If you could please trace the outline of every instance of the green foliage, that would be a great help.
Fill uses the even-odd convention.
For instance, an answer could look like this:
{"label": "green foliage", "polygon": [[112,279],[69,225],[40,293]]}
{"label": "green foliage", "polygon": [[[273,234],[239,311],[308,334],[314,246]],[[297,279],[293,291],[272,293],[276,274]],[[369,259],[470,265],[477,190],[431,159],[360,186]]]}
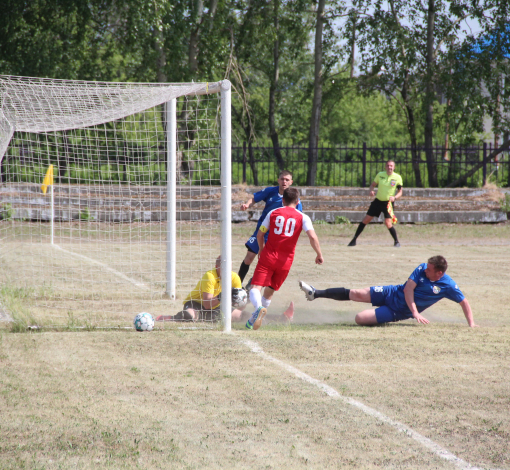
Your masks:
{"label": "green foliage", "polygon": [[[472,143],[479,138],[476,134],[483,131],[483,117],[493,108],[492,115],[502,121],[501,107],[497,102],[498,95],[503,105],[504,98],[501,92],[501,86],[494,85],[508,72],[508,60],[502,60],[500,46],[500,55],[474,54],[474,39],[467,27],[463,26],[463,19],[480,20],[486,34],[497,24],[506,23],[508,16],[508,6],[497,6],[492,2],[466,1],[462,5],[441,0],[429,4],[414,0],[396,0],[388,4],[379,0],[361,0],[350,10],[351,20],[357,23],[356,40],[362,60],[360,64],[361,75],[358,80],[360,90],[366,93],[381,91],[398,102],[404,113],[410,142],[416,146],[419,142],[419,127],[423,129],[424,142],[430,149],[433,144],[435,131],[440,140],[445,135],[446,125],[454,143]],[[434,170],[432,152],[427,152],[429,185],[436,186],[438,181]],[[446,97],[446,105],[440,105],[434,90],[441,91]],[[433,121],[437,114],[443,129],[434,128]],[[352,39],[352,33],[346,29],[346,39]],[[373,9],[374,14],[364,15],[366,9]],[[415,178],[421,179],[418,170]],[[434,10],[428,10],[434,4]],[[494,71],[495,67],[502,70]]]}
{"label": "green foliage", "polygon": [[347,217],[343,216],[336,216],[335,219],[335,224],[347,224],[347,225],[351,224],[350,220]]}
{"label": "green foliage", "polygon": [[[364,142],[370,145],[391,146],[398,145],[408,140],[404,114],[395,100],[388,99],[378,92],[373,92],[365,95],[359,94],[353,85],[344,79],[337,79],[325,86],[325,95],[323,107],[323,120],[321,132],[321,143],[344,144]],[[340,96],[335,88],[339,88],[343,90]]]}
{"label": "green foliage", "polygon": [[35,289],[31,288],[21,288],[12,286],[8,284],[3,284],[0,288],[0,303],[13,320],[10,326],[12,332],[21,332],[26,331],[29,326],[37,325],[37,321],[30,311],[30,304],[36,293]]}
{"label": "green foliage", "polygon": [[[310,41],[316,22],[311,3],[304,0],[286,2],[258,0],[196,2],[191,0],[177,2],[133,0],[68,1],[36,0],[29,2],[5,0],[0,22],[0,73],[44,77],[93,80],[152,82],[213,81],[228,78],[233,82],[233,136],[236,141],[251,141],[256,145],[272,145],[271,138],[294,145],[308,145],[314,84],[314,58]],[[421,144],[425,137],[427,106],[432,105],[434,142],[442,143],[448,125],[450,146],[478,142],[484,138],[484,116],[491,115],[494,129],[503,136],[509,125],[510,94],[507,83],[500,78],[509,74],[508,41],[500,32],[505,31],[509,7],[506,2],[468,1],[461,4],[437,0],[433,35],[427,39],[428,4],[415,0],[396,0],[388,4],[379,0],[361,0],[353,3],[348,22],[339,27],[338,18],[344,14],[344,2],[327,2],[323,37],[322,106],[319,143],[325,146],[365,142],[370,145],[391,146],[403,143]],[[117,148],[105,146],[114,124],[106,124],[104,136],[97,137],[94,143],[114,160],[125,155],[126,163],[66,164],[53,144],[66,138],[77,155],[86,131],[73,131],[73,135],[55,135],[55,142],[42,140],[33,146],[61,171],[57,177],[61,183],[79,183],[92,176],[115,182],[129,182],[137,164],[145,167],[142,179],[145,184],[165,184],[165,169],[155,150],[142,155],[134,143],[138,134],[147,131],[140,124],[126,125]],[[496,40],[485,43],[482,53],[473,53],[473,46],[480,43],[458,18],[479,19],[484,36],[493,35]],[[2,164],[14,166],[22,181],[39,182],[42,168],[27,169],[15,158]],[[318,165],[317,184],[330,184],[343,178],[331,175],[330,163]],[[347,72],[352,39],[359,58],[359,76],[351,78]],[[426,184],[434,166],[423,167],[409,178]],[[442,101],[438,95],[431,101],[425,90],[431,84],[444,95]],[[435,57],[428,63],[425,54],[428,39],[432,41]],[[272,180],[272,168],[260,169],[262,180]],[[160,133],[164,127],[160,116],[152,116]],[[358,172],[352,169],[351,183],[359,182]],[[178,105],[180,116],[187,114],[182,100]]]}
{"label": "green foliage", "polygon": [[4,203],[0,204],[0,220],[9,220],[13,217],[14,213],[14,210],[11,203]]}
{"label": "green foliage", "polygon": [[91,220],[92,218],[92,216],[88,207],[85,207],[80,213],[80,220],[85,221]]}
{"label": "green foliage", "polygon": [[506,193],[504,199],[501,200],[501,204],[500,206],[502,211],[505,212],[510,213],[510,194]]}

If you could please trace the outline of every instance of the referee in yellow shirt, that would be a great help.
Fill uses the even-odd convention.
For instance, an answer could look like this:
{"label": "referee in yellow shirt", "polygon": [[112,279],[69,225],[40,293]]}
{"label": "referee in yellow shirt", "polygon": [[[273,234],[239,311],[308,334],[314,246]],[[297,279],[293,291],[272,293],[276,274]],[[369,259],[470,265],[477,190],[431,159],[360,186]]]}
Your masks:
{"label": "referee in yellow shirt", "polygon": [[348,245],[349,247],[356,246],[357,239],[367,225],[374,217],[378,217],[383,211],[385,219],[385,224],[393,238],[395,247],[400,247],[396,231],[392,223],[392,217],[388,210],[388,202],[390,202],[393,208],[394,201],[402,196],[402,190],[403,182],[401,176],[394,172],[395,166],[395,161],[389,160],[386,164],[386,170],[377,174],[369,189],[371,196],[375,196],[375,187],[378,187],[376,198],[372,202],[363,220],[359,225],[353,238]]}

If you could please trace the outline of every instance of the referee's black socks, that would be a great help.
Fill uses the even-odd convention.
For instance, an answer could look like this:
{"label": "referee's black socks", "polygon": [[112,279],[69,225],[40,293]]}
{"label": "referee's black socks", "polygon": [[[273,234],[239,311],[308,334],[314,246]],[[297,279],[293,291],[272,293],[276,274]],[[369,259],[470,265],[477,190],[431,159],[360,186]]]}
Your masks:
{"label": "referee's black socks", "polygon": [[398,239],[396,231],[394,227],[392,227],[388,229],[396,244],[397,242],[398,244]]}
{"label": "referee's black socks", "polygon": [[355,241],[362,232],[366,226],[367,225],[362,222],[361,221],[359,225],[354,236],[354,239]]}
{"label": "referee's black socks", "polygon": [[331,288],[324,290],[317,290],[316,288],[314,295],[314,299],[321,298],[326,298],[341,301],[345,301],[350,300],[349,297],[350,289],[345,288],[341,287],[339,288]]}

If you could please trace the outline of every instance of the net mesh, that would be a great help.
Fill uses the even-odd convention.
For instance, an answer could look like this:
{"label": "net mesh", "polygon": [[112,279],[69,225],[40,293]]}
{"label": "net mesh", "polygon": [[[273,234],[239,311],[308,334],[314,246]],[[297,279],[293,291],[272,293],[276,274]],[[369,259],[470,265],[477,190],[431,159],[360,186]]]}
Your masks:
{"label": "net mesh", "polygon": [[[18,321],[47,325],[129,326],[137,312],[148,311],[155,316],[172,314],[181,309],[183,300],[206,271],[212,269],[220,248],[220,101],[218,84],[114,84],[4,77],[0,77],[1,112],[0,117],[1,184],[0,189],[0,257],[4,308]],[[167,140],[164,103],[177,97],[177,272],[176,301],[166,295],[167,272]],[[50,164],[54,166],[54,185],[45,195],[40,188]],[[21,307],[13,299],[22,296],[26,300]],[[51,190],[54,202],[52,232]]]}

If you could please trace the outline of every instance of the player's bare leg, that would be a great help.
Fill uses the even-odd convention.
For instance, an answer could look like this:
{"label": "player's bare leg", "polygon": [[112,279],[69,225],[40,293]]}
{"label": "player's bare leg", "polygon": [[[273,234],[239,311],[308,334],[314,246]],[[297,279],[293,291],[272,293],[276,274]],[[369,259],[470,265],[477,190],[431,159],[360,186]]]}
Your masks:
{"label": "player's bare leg", "polygon": [[373,217],[374,216],[365,215],[364,219],[362,221],[365,225],[369,224],[372,221]]}
{"label": "player's bare leg", "polygon": [[367,309],[357,314],[355,318],[355,321],[358,325],[363,326],[371,326],[376,325],[378,324],[376,316],[375,309]]}
{"label": "player's bare leg", "polygon": [[254,260],[256,256],[256,254],[248,250],[244,260],[244,263],[248,265],[251,265]]}
{"label": "player's bare leg", "polygon": [[[265,298],[266,300],[270,302],[271,301],[275,291],[270,287],[265,287],[264,290],[263,299]],[[264,305],[262,305],[266,307],[268,306]],[[264,304],[264,302],[262,303]]]}
{"label": "player's bare leg", "polygon": [[361,289],[351,289],[349,293],[349,300],[357,302],[371,303],[370,287],[367,288]]}

